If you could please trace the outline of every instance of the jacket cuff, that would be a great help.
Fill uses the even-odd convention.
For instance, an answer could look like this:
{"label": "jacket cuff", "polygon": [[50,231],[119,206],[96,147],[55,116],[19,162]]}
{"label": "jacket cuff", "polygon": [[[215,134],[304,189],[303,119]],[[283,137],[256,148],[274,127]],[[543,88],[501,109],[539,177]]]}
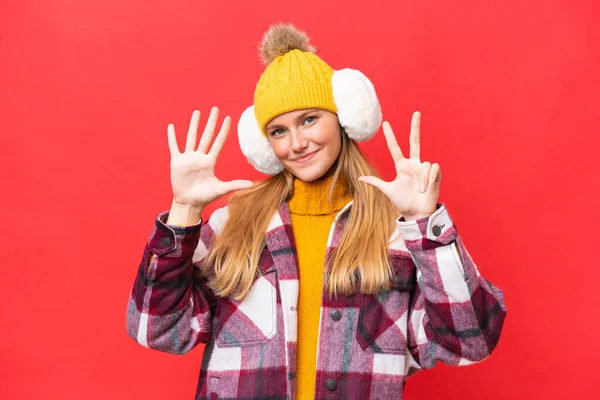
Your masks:
{"label": "jacket cuff", "polygon": [[407,248],[411,251],[419,251],[426,250],[449,244],[455,240],[458,234],[455,226],[446,208],[445,204],[442,203],[437,205],[438,209],[428,217],[421,218],[411,221],[405,221],[403,216],[396,221],[399,230],[406,244]]}
{"label": "jacket cuff", "polygon": [[169,211],[165,211],[158,214],[153,232],[149,240],[149,247],[151,252],[156,255],[160,256],[175,250],[179,245],[181,251],[185,251],[187,246],[193,251],[195,246],[188,246],[185,244],[193,243],[196,238],[199,238],[202,219],[199,220],[197,224],[189,226],[183,226],[171,225],[166,223],[169,215]]}

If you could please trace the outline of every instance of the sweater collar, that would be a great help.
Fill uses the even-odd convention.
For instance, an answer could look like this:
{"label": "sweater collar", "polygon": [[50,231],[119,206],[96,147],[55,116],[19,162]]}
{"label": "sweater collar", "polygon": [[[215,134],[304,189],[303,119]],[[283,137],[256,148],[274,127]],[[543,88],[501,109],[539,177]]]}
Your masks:
{"label": "sweater collar", "polygon": [[342,209],[352,200],[352,196],[347,190],[346,186],[339,180],[334,187],[330,202],[329,195],[331,185],[333,181],[333,175],[327,177],[321,178],[312,182],[305,182],[296,178],[294,181],[293,195],[289,202],[289,209],[291,214],[306,215],[328,215],[336,213]]}

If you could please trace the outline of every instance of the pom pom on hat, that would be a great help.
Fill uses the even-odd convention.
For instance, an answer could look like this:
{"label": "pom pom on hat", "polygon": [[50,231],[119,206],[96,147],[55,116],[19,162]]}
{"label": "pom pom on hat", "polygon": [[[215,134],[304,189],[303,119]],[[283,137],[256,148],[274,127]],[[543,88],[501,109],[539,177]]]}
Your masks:
{"label": "pom pom on hat", "polygon": [[271,26],[269,30],[264,35],[260,47],[260,58],[264,65],[267,66],[278,57],[292,50],[299,50],[303,52],[309,52],[313,53],[317,50],[309,44],[309,39],[306,33],[299,30],[291,24],[280,23]]}

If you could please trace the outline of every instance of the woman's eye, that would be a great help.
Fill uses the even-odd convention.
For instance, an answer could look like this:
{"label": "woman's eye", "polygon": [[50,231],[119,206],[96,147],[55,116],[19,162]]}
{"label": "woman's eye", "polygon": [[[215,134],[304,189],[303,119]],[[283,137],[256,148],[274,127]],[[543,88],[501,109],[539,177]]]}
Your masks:
{"label": "woman's eye", "polygon": [[283,133],[284,132],[283,129],[276,129],[272,131],[271,132],[271,136],[277,136]]}
{"label": "woman's eye", "polygon": [[304,124],[309,124],[313,123],[316,119],[316,117],[310,116],[311,117],[307,117],[304,121]]}

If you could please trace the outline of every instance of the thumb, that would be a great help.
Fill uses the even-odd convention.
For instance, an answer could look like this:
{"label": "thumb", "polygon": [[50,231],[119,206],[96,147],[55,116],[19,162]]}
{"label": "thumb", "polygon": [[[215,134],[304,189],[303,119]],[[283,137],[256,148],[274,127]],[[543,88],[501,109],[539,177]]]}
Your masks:
{"label": "thumb", "polygon": [[360,179],[358,180],[362,182],[372,186],[378,189],[385,194],[387,193],[386,188],[386,182],[376,177],[372,176],[362,176],[358,178]]}
{"label": "thumb", "polygon": [[227,193],[238,190],[248,189],[254,186],[254,182],[247,180],[232,180],[234,181],[223,182],[223,190]]}

